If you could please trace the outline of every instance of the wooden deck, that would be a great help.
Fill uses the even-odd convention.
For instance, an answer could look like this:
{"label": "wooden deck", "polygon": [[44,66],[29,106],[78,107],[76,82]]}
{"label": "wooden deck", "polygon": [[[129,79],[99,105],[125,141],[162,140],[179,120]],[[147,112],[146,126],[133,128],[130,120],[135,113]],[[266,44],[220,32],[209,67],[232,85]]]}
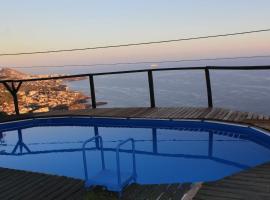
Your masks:
{"label": "wooden deck", "polygon": [[263,165],[247,170],[225,178],[216,182],[204,183],[199,191],[193,200],[250,200],[248,199],[255,200],[270,200],[270,163],[268,163]]}
{"label": "wooden deck", "polygon": [[83,185],[83,181],[78,180],[64,177],[48,175],[43,174],[10,169],[0,168],[0,200],[23,200],[38,199],[42,200],[57,199],[68,199],[73,200],[82,199],[85,195],[85,191]]}
{"label": "wooden deck", "polygon": [[255,113],[251,112],[244,112],[221,108],[187,107],[166,107],[162,108],[103,108],[83,110],[67,111],[57,111],[45,113],[26,114],[18,116],[9,116],[0,118],[0,122],[10,121],[14,120],[41,117],[81,116],[103,117],[124,118],[138,118],[161,119],[185,119],[208,120],[214,120],[218,121],[235,123],[246,124],[257,126],[265,129],[270,130],[270,116]]}
{"label": "wooden deck", "polygon": [[[82,116],[105,117],[130,118],[149,118],[172,119],[187,119],[214,120],[245,124],[250,124],[265,129],[270,130],[270,120],[269,116],[248,112],[242,112],[219,108],[202,108],[182,107],[180,108],[101,108],[90,110],[64,111],[34,114],[30,114],[18,116],[11,116],[0,119],[0,122],[39,117],[62,116]],[[114,194],[97,189],[93,191],[87,192],[83,189],[83,185],[82,181],[68,178],[47,175],[35,173],[4,169],[0,169],[0,199],[30,199],[29,197],[36,199],[114,199],[118,199]],[[212,183],[204,183],[194,199],[201,200],[208,200],[215,199],[219,200],[234,199],[270,199],[270,163],[251,169]],[[152,185],[146,186],[132,185],[124,191],[123,199],[155,199],[159,200],[166,199],[181,199],[184,194],[190,188],[191,184],[177,184],[175,185]],[[184,199],[190,199],[186,195]]]}
{"label": "wooden deck", "polygon": [[177,107],[173,108],[171,107],[165,108],[103,108],[83,110],[67,111],[57,111],[45,113],[26,114],[18,116],[14,116],[2,117],[0,121],[8,121],[27,118],[36,117],[64,116],[82,116],[105,117],[109,117],[132,118],[150,118],[173,119],[191,119],[212,120],[225,121],[229,122],[244,123],[266,123],[270,122],[270,116],[250,112],[246,112],[234,111],[229,109],[217,108],[213,108],[181,107]]}
{"label": "wooden deck", "polygon": [[[82,180],[75,179],[64,177],[45,174],[40,173],[36,173],[19,170],[0,168],[0,200],[29,200],[33,199],[42,200],[109,200],[118,200],[118,194],[106,191],[101,188],[96,188],[88,191],[84,188],[84,184]],[[123,193],[122,199],[126,200],[143,199],[158,199],[162,200],[173,199],[181,199],[184,194],[190,189],[191,184],[184,184],[142,185],[132,184]]]}

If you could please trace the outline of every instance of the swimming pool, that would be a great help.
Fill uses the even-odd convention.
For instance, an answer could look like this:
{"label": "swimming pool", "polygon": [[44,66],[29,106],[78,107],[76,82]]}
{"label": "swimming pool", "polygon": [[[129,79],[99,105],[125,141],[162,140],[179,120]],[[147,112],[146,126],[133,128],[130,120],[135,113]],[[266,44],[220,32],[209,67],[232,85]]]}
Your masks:
{"label": "swimming pool", "polygon": [[[153,184],[208,181],[213,181],[251,167],[270,161],[270,137],[269,133],[252,127],[206,121],[170,120],[124,119],[97,118],[85,117],[56,117],[54,118],[42,118],[25,120],[0,124],[0,167],[4,167],[65,176],[84,179],[84,173],[82,153],[82,143],[92,137],[98,135],[103,137],[104,153],[106,167],[114,170],[116,169],[115,148],[120,141],[130,138],[135,140],[137,183],[142,184]],[[87,146],[87,162],[89,175],[95,175],[100,169],[101,161],[98,142],[94,141]],[[131,145],[124,145],[121,150],[120,161],[121,169],[128,170],[132,167]]]}

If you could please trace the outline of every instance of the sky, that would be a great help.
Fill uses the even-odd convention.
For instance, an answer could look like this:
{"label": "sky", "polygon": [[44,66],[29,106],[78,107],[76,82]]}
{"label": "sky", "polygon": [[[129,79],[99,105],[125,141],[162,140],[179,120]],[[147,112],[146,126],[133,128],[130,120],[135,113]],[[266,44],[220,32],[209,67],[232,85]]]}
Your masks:
{"label": "sky", "polygon": [[[112,1],[104,0],[23,0],[0,1],[0,53],[10,53],[87,47],[141,42],[174,39],[253,30],[270,28],[270,0],[264,0],[163,0],[116,0]],[[86,64],[161,60],[188,59],[237,56],[270,55],[270,32],[226,38],[218,38],[205,40],[180,42],[147,46],[133,47],[126,47],[122,48],[80,52],[61,53],[41,55],[0,57],[0,66],[16,67],[71,64]]]}

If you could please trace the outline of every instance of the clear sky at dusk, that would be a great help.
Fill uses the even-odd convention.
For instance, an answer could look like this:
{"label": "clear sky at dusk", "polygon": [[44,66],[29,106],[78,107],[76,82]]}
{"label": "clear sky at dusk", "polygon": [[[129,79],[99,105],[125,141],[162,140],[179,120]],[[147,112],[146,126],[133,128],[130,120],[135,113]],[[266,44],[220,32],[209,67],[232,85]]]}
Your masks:
{"label": "clear sky at dusk", "polygon": [[[237,32],[260,29],[270,28],[270,0],[264,0],[147,0],[117,0],[113,1],[103,0],[30,0],[25,1],[19,0],[9,0],[0,2],[0,53],[7,53],[55,49],[80,48],[94,46],[172,39],[213,34]],[[186,59],[206,57],[219,57],[249,55],[270,54],[270,33],[261,33],[253,35],[185,42],[180,42],[163,45],[157,45],[93,51],[30,56],[0,57],[0,66],[6,65],[11,66],[45,65],[79,63],[96,63],[172,59]]]}

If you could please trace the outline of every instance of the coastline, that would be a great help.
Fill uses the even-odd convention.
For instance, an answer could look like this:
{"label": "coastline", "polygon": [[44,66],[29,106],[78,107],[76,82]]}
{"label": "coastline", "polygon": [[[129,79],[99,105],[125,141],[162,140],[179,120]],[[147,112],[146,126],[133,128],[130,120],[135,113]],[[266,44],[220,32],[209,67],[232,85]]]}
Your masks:
{"label": "coastline", "polygon": [[[91,97],[78,90],[75,90],[69,87],[69,83],[83,80],[83,78],[76,79],[56,80],[48,80],[31,82],[27,82],[23,83],[20,89],[17,94],[18,97],[20,113],[22,114],[29,113],[33,113],[53,111],[60,110],[69,110],[86,109],[91,107],[91,103],[89,101]],[[60,76],[58,74],[54,75],[30,75],[13,69],[7,68],[3,68],[0,71],[0,76],[2,80],[7,79],[16,79],[37,78],[56,76]],[[15,113],[13,104],[13,100],[10,94],[2,84],[0,87],[0,111],[10,115]],[[106,104],[106,102],[97,102],[97,106]]]}

